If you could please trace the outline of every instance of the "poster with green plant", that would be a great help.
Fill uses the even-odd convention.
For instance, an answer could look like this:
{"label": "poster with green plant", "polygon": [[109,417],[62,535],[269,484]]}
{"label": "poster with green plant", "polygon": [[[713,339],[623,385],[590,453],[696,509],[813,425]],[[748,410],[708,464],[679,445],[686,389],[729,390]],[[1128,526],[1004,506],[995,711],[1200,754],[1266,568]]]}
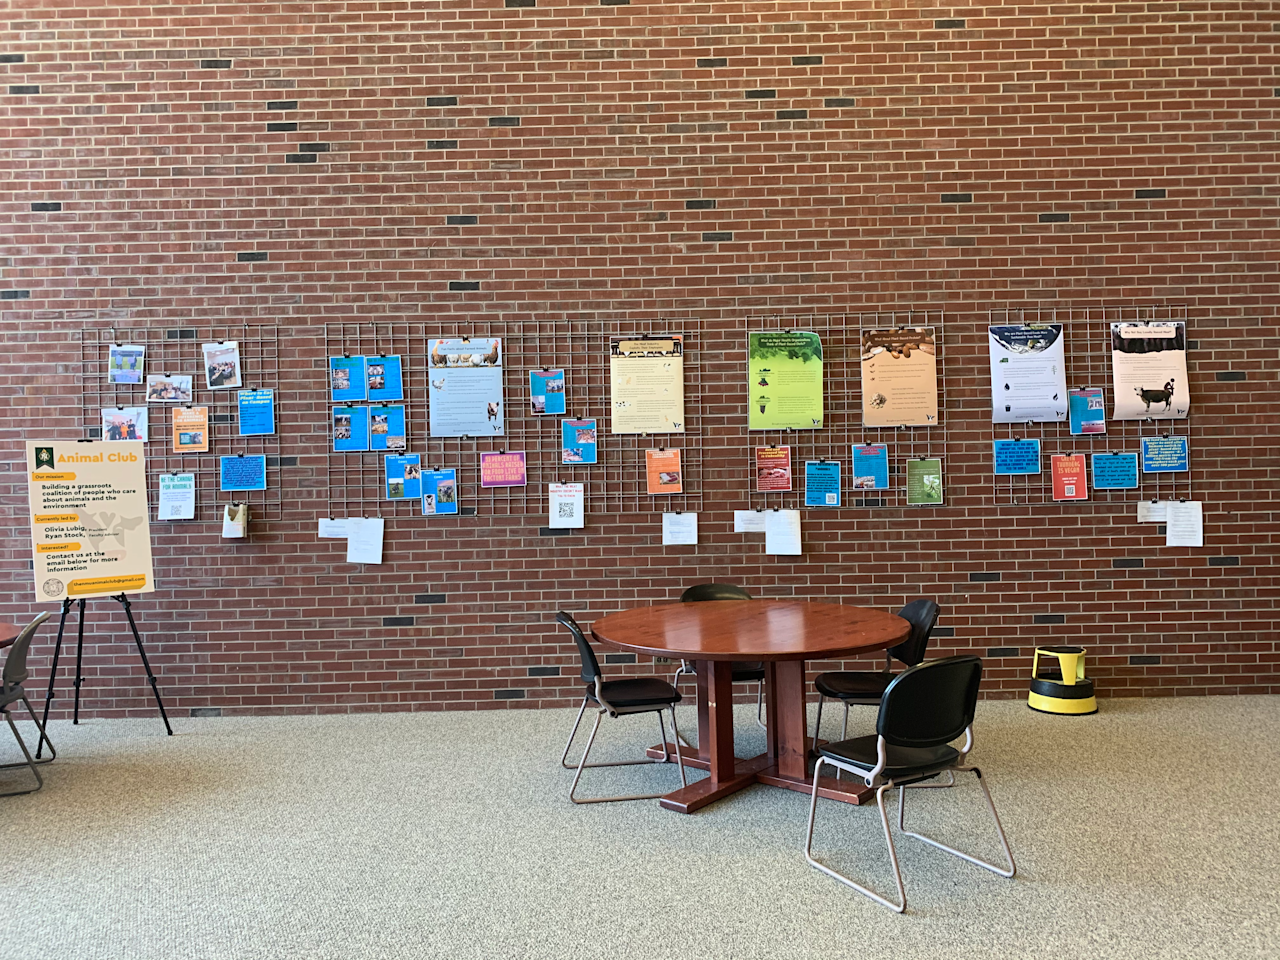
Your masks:
{"label": "poster with green plant", "polygon": [[943,500],[943,479],[942,460],[939,458],[907,459],[907,473],[906,488],[908,505],[926,505],[941,504]]}
{"label": "poster with green plant", "polygon": [[801,331],[774,331],[749,334],[749,430],[820,429],[823,425],[823,357],[820,337],[816,333]]}

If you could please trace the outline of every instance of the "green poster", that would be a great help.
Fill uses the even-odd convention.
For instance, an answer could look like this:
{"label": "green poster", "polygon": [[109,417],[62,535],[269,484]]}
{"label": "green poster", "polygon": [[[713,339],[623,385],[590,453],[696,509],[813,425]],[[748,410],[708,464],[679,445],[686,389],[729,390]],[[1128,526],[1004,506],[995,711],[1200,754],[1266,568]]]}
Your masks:
{"label": "green poster", "polygon": [[800,331],[775,331],[749,334],[749,430],[820,429],[823,424],[823,365],[821,341],[816,333]]}
{"label": "green poster", "polygon": [[924,505],[939,504],[943,503],[942,462],[940,458],[908,459],[907,464],[907,478],[906,485],[908,505]]}

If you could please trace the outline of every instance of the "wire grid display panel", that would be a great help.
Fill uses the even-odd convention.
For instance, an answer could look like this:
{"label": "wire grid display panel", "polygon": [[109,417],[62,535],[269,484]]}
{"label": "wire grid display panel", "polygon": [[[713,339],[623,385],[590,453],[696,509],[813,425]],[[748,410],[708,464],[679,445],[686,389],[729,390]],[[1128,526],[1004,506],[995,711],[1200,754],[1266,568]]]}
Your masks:
{"label": "wire grid display panel", "polygon": [[1036,324],[1060,324],[1064,325],[1067,389],[1102,388],[1107,417],[1105,434],[1071,435],[1069,421],[1014,424],[992,424],[992,440],[1035,439],[1041,442],[1041,474],[1033,475],[995,476],[993,463],[994,502],[999,505],[1033,505],[1053,502],[1051,455],[1085,454],[1089,476],[1089,501],[1065,501],[1073,505],[1121,503],[1148,500],[1192,499],[1190,472],[1138,474],[1138,488],[1093,490],[1092,454],[1135,453],[1141,458],[1141,439],[1172,435],[1187,436],[1190,448],[1191,418],[1172,420],[1111,420],[1115,402],[1112,372],[1111,323],[1132,322],[1153,324],[1187,322],[1186,305],[1120,305],[1084,308],[1056,307],[994,310],[989,313],[989,325]]}
{"label": "wire grid display panel", "polygon": [[[129,327],[82,329],[82,408],[86,439],[101,439],[103,408],[139,405],[148,409],[148,438],[146,449],[149,502],[159,509],[159,476],[180,473],[194,474],[197,486],[195,521],[221,521],[226,503],[249,503],[252,519],[277,520],[281,514],[279,443],[281,397],[278,381],[278,327],[265,325],[223,324],[199,327]],[[173,409],[184,404],[146,402],[146,383],[121,385],[108,382],[109,348],[114,344],[145,345],[144,374],[191,375],[193,391],[191,406],[208,408],[208,452],[177,452],[172,449]],[[238,393],[240,389],[272,389],[277,432],[269,435],[239,436]],[[240,388],[208,389],[204,370],[202,344],[237,341],[241,360],[241,384]],[[267,489],[260,491],[220,491],[219,456],[267,456]]]}
{"label": "wire grid display panel", "polygon": [[[899,311],[756,318],[742,331],[742,395],[744,407],[748,396],[746,349],[747,332],[790,330],[817,332],[822,342],[824,405],[822,430],[749,431],[745,466],[751,509],[804,509],[805,461],[823,460],[840,462],[841,507],[906,507],[906,463],[912,459],[940,458],[946,471],[947,431],[945,375],[945,313],[940,309],[909,309]],[[861,341],[866,331],[927,328],[934,329],[939,404],[937,425],[888,428],[864,427],[862,420]],[[756,489],[755,448],[790,445],[793,480],[793,491],[760,493]],[[883,443],[888,451],[890,488],[870,491],[852,490],[852,447]]]}
{"label": "wire grid display panel", "polygon": [[[547,318],[478,323],[449,329],[414,321],[339,323],[326,326],[327,356],[399,354],[402,358],[409,453],[421,453],[424,469],[456,469],[461,515],[547,517],[549,483],[583,483],[587,513],[641,513],[666,510],[695,510],[700,502],[701,454],[699,405],[701,394],[693,321],[645,321],[622,325],[582,319]],[[610,339],[667,336],[683,334],[686,433],[645,437],[610,434]],[[431,437],[429,429],[428,356],[432,340],[441,339],[502,340],[504,435],[487,437]],[[330,516],[408,516],[422,513],[418,500],[386,500],[382,451],[359,453],[330,453],[328,508]],[[644,449],[661,446],[681,448],[684,494],[658,497],[647,495]],[[529,373],[545,369],[564,369],[566,380],[565,415],[533,415],[529,397]],[[521,487],[480,487],[480,454],[501,451],[525,453],[527,484]],[[597,464],[562,464],[562,419],[597,419]]]}

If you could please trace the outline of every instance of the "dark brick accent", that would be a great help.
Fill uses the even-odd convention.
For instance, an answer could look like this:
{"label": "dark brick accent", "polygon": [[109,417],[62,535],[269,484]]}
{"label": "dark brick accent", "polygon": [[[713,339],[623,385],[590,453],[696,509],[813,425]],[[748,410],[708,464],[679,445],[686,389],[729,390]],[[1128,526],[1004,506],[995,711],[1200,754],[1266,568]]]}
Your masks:
{"label": "dark brick accent", "polygon": [[997,582],[1001,580],[1001,572],[971,572],[969,575],[969,582]]}
{"label": "dark brick accent", "polygon": [[637,656],[633,653],[605,653],[605,664],[631,664],[637,662]]}
{"label": "dark brick accent", "polygon": [[34,212],[57,212],[62,210],[62,202],[31,202],[31,210]]}
{"label": "dark brick accent", "polygon": [[446,220],[446,225],[474,225],[478,223],[478,217],[475,215],[447,215]]}
{"label": "dark brick accent", "polygon": [[521,123],[521,118],[516,116],[497,116],[488,118],[488,125],[492,127],[518,127]]}
{"label": "dark brick accent", "polygon": [[428,97],[426,102],[428,106],[432,106],[436,107],[457,105],[459,99],[455,96],[435,96],[433,97]]}
{"label": "dark brick accent", "polygon": [[1216,381],[1221,382],[1232,382],[1243,381],[1247,379],[1247,373],[1244,371],[1220,371],[1215,374]]}
{"label": "dark brick accent", "polygon": [[527,673],[529,677],[552,677],[561,675],[561,669],[557,666],[534,666],[528,668]]}
{"label": "dark brick accent", "polygon": [[415,617],[411,616],[384,616],[381,624],[385,627],[394,627],[415,626]]}
{"label": "dark brick accent", "polygon": [[260,251],[247,251],[237,253],[237,262],[262,262],[269,260],[269,253]]}
{"label": "dark brick accent", "polygon": [[1167,194],[1165,189],[1161,188],[1155,188],[1151,189],[1139,189],[1135,190],[1135,199],[1165,199]]}
{"label": "dark brick accent", "polygon": [[719,57],[721,58],[701,58],[697,59],[696,64],[698,68],[715,68],[727,66],[727,58]]}
{"label": "dark brick accent", "polygon": [[631,0],[600,0],[600,5],[604,5],[608,6],[615,5],[629,5]]}
{"label": "dark brick accent", "polygon": [[190,709],[189,716],[192,718],[197,718],[222,717],[222,708],[218,707],[194,707]]}
{"label": "dark brick accent", "polygon": [[776,89],[763,88],[761,89],[755,89],[746,91],[745,96],[746,99],[771,99],[776,97]]}
{"label": "dark brick accent", "polygon": [[[99,425],[98,427],[90,427],[87,431],[89,439],[101,439],[102,433],[102,429]],[[33,567],[29,561],[29,566]]]}
{"label": "dark brick accent", "polygon": [[1212,556],[1208,558],[1208,565],[1213,566],[1236,566],[1240,565],[1240,558],[1236,556]]}
{"label": "dark brick accent", "polygon": [[437,149],[441,150],[458,148],[458,140],[428,140],[426,144],[427,149]]}
{"label": "dark brick accent", "polygon": [[699,199],[695,200],[687,200],[684,207],[689,210],[716,209],[717,201],[714,199]]}
{"label": "dark brick accent", "polygon": [[0,300],[13,300],[26,299],[30,298],[30,290],[26,289],[9,289],[0,291]]}
{"label": "dark brick accent", "polygon": [[480,290],[480,281],[456,281],[449,281],[448,288],[451,291],[476,291]]}
{"label": "dark brick accent", "polygon": [[266,110],[278,111],[295,110],[298,106],[298,101],[294,100],[281,100],[279,101],[269,101],[266,105]]}
{"label": "dark brick accent", "polygon": [[[522,689],[500,689],[494,691],[493,698],[496,700],[505,700],[524,699],[526,696],[526,691]],[[533,6],[532,0],[507,0],[507,5]]]}
{"label": "dark brick accent", "polygon": [[945,193],[941,195],[941,202],[946,203],[969,203],[973,201],[973,193]]}
{"label": "dark brick accent", "polygon": [[10,95],[32,95],[40,93],[40,85],[11,85],[7,88]]}
{"label": "dark brick accent", "polygon": [[853,506],[858,507],[881,507],[885,505],[884,499],[880,498],[858,498],[853,501]]}
{"label": "dark brick accent", "polygon": [[426,605],[446,603],[446,595],[441,593],[425,593],[414,595],[414,603]]}
{"label": "dark brick accent", "polygon": [[[297,466],[298,460],[298,456],[266,456],[266,466],[285,467],[290,467]],[[231,420],[228,414],[226,419]]]}
{"label": "dark brick accent", "polygon": [[1161,662],[1161,655],[1130,655],[1129,660],[1130,665],[1159,665]]}
{"label": "dark brick accent", "polygon": [[829,108],[852,107],[856,105],[856,98],[824,98],[824,106]]}
{"label": "dark brick accent", "polygon": [[299,151],[307,153],[319,153],[330,152],[331,148],[331,144],[326,142],[317,142],[313,143],[305,143],[299,144]]}
{"label": "dark brick accent", "polygon": [[577,534],[585,533],[585,528],[563,528],[539,527],[539,536],[548,537],[570,536]]}
{"label": "dark brick accent", "polygon": [[798,120],[807,119],[809,112],[805,109],[789,109],[787,110],[780,110],[776,112],[776,118],[780,120]]}
{"label": "dark brick accent", "polygon": [[206,59],[200,61],[200,69],[227,69],[232,67],[232,60],[228,59]]}
{"label": "dark brick accent", "polygon": [[792,57],[792,65],[821,65],[823,62],[823,57],[819,55],[800,55]]}
{"label": "dark brick accent", "polygon": [[232,422],[232,418],[231,414],[214,414],[209,416],[209,421],[211,424],[226,423]]}
{"label": "dark brick accent", "polygon": [[702,241],[707,242],[711,242],[732,241],[733,237],[733,232],[703,232],[701,236]]}
{"label": "dark brick accent", "polygon": [[986,656],[989,658],[1011,658],[1020,656],[1021,652],[1019,648],[1015,647],[992,647],[987,650]]}
{"label": "dark brick accent", "polygon": [[934,22],[935,29],[964,29],[966,26],[966,19],[936,19]]}
{"label": "dark brick accent", "polygon": [[947,626],[935,626],[931,633],[931,637],[940,638],[951,638],[955,637],[955,628]]}
{"label": "dark brick accent", "polygon": [[165,331],[165,339],[196,339],[196,330],[188,328],[172,328]]}
{"label": "dark brick accent", "polygon": [[1144,558],[1138,557],[1133,558],[1115,558],[1112,562],[1112,567],[1117,569],[1130,568],[1142,568],[1144,565]]}
{"label": "dark brick accent", "polygon": [[0,63],[20,63],[25,62],[25,54],[17,53],[19,54],[0,54]]}
{"label": "dark brick accent", "polygon": [[1071,218],[1070,213],[1043,213],[1038,215],[1038,222],[1043,223],[1052,223],[1069,222]]}
{"label": "dark brick accent", "polygon": [[1064,624],[1066,621],[1065,615],[1061,614],[1035,614],[1033,617],[1033,624]]}
{"label": "dark brick accent", "polygon": [[316,154],[312,153],[294,153],[286,155],[286,162],[298,164],[313,163],[317,162],[318,158]]}
{"label": "dark brick accent", "polygon": [[510,8],[531,8],[536,6],[536,0],[505,0],[505,7]]}
{"label": "dark brick accent", "polygon": [[296,132],[299,125],[295,122],[268,122],[266,125],[267,132]]}

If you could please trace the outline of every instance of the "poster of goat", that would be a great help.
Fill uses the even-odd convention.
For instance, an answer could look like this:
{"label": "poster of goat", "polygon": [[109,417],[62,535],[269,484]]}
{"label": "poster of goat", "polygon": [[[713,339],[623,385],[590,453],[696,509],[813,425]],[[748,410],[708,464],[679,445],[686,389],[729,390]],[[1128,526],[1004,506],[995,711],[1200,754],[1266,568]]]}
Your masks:
{"label": "poster of goat", "polygon": [[1190,408],[1187,372],[1185,322],[1158,323],[1118,322],[1111,325],[1114,397],[1113,420],[1186,419]]}

